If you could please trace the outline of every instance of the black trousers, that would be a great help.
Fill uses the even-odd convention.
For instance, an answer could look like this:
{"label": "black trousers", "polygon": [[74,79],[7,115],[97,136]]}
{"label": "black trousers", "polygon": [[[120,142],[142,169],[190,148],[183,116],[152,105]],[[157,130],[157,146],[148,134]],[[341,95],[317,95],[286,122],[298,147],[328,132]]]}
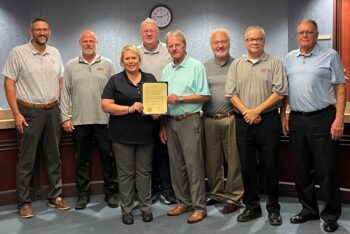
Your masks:
{"label": "black trousers", "polygon": [[316,215],[319,213],[315,191],[315,183],[320,184],[320,190],[324,200],[324,207],[321,213],[321,218],[326,221],[334,221],[338,219],[341,213],[341,204],[338,177],[338,160],[337,151],[338,141],[332,141],[330,133],[331,125],[335,118],[335,109],[327,109],[320,113],[305,116],[300,113],[291,111],[289,121],[290,139],[291,147],[294,158],[295,175],[296,185],[299,200],[303,208],[302,213]]}
{"label": "black trousers", "polygon": [[170,166],[167,145],[162,143],[158,137],[157,139],[154,152],[152,166],[152,193],[159,192],[173,192],[172,185],[170,171]]}
{"label": "black trousers", "polygon": [[255,212],[261,212],[259,193],[259,173],[261,170],[265,178],[265,192],[268,196],[266,207],[268,212],[279,211],[280,207],[278,199],[278,147],[280,139],[281,129],[281,122],[277,111],[276,110],[261,115],[262,119],[260,123],[256,125],[250,125],[246,123],[242,115],[236,114],[236,133],[237,143],[242,169],[242,176],[244,187],[244,191],[243,202],[247,208]]}
{"label": "black trousers", "polygon": [[117,179],[115,163],[114,159],[112,155],[112,146],[110,141],[107,136],[107,125],[97,124],[93,124],[89,125],[76,125],[73,134],[74,143],[76,151],[76,181],[79,194],[86,194],[86,195],[90,193],[90,176],[89,178],[91,155],[91,150],[94,142],[99,153],[100,161],[102,169],[102,173],[104,181],[104,193],[108,195],[116,193],[118,189],[117,184]]}

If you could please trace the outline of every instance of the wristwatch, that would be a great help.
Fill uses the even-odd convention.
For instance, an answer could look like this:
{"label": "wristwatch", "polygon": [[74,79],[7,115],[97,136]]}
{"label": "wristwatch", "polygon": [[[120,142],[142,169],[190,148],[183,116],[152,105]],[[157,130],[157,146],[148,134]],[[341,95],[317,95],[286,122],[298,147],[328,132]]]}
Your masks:
{"label": "wristwatch", "polygon": [[181,96],[179,96],[179,102],[183,102],[184,100],[185,99]]}

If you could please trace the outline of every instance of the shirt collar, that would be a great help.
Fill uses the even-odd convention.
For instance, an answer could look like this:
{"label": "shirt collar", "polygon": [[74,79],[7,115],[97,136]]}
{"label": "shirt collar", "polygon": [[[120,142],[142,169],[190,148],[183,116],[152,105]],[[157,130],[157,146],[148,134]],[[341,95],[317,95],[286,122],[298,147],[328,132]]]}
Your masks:
{"label": "shirt collar", "polygon": [[177,65],[173,62],[175,61],[172,61],[172,66],[173,68],[178,67],[186,67],[187,66],[187,62],[189,57],[187,53],[184,59],[181,64]]}
{"label": "shirt collar", "polygon": [[[94,59],[93,59],[90,65],[95,64],[93,63],[97,63],[101,61],[101,56],[97,54],[96,55]],[[79,57],[79,63],[82,63],[89,64],[81,54]]]}
{"label": "shirt collar", "polygon": [[216,58],[217,57],[214,57],[214,61],[217,66],[224,67],[225,66],[231,61],[232,57],[229,55],[231,54],[229,54],[227,59],[225,63],[221,65],[222,64],[219,64]]}
{"label": "shirt collar", "polygon": [[[259,63],[261,61],[266,61],[268,58],[267,54],[264,52],[258,59]],[[250,59],[249,55],[245,55],[244,57],[244,61],[246,62],[250,61]]]}
{"label": "shirt collar", "polygon": [[[315,46],[309,55],[307,55],[307,57],[313,55],[317,55],[319,54],[321,49],[319,44],[317,42]],[[302,56],[306,56],[302,54],[300,50],[300,46],[297,52],[296,57]]]}
{"label": "shirt collar", "polygon": [[147,48],[145,47],[143,43],[142,44],[142,50],[144,51],[141,51],[145,54],[156,54],[160,52],[160,42],[158,39],[158,44],[155,50],[151,51],[147,50]]}
{"label": "shirt collar", "polygon": [[[40,54],[38,50],[34,47],[31,41],[29,41],[28,45],[30,49],[34,56],[35,55]],[[47,46],[46,44],[45,50],[43,54],[40,55],[43,55],[50,54],[47,48]]]}
{"label": "shirt collar", "polygon": [[[139,83],[137,84],[142,84],[146,81],[144,81],[145,79],[144,74],[145,74],[140,68],[139,70],[141,74],[141,78]],[[133,86],[135,85],[130,81],[126,72],[125,69],[123,71],[124,77],[129,84]]]}

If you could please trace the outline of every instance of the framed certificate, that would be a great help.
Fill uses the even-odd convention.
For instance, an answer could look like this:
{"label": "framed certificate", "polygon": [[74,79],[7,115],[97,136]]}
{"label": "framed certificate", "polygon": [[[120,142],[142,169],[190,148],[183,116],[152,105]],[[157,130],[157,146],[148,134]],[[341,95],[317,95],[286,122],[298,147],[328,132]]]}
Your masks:
{"label": "framed certificate", "polygon": [[167,112],[167,105],[168,87],[167,82],[145,82],[142,86],[142,97],[143,109],[143,113],[147,115],[158,114],[166,114]]}

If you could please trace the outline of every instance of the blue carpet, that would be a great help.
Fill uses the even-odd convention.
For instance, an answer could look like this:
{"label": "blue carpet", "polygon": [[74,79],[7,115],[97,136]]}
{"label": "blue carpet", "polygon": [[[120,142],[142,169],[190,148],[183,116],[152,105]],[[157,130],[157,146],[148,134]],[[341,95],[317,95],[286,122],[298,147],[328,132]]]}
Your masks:
{"label": "blue carpet", "polygon": [[[19,218],[15,205],[0,206],[0,234],[91,234],[125,234],[144,233],[155,234],[159,233],[170,234],[186,233],[191,234],[235,233],[239,234],[252,233],[258,233],[305,234],[316,234],[323,233],[321,220],[313,221],[298,225],[289,223],[289,218],[300,211],[301,207],[296,198],[281,197],[281,213],[283,220],[283,225],[276,227],[270,225],[267,219],[267,211],[263,208],[263,217],[253,221],[245,223],[240,223],[236,221],[239,211],[232,214],[224,215],[220,212],[224,204],[218,204],[208,207],[208,217],[201,222],[196,224],[187,224],[187,214],[175,217],[166,216],[166,211],[175,205],[165,205],[157,201],[153,206],[154,221],[150,223],[143,223],[139,209],[135,208],[134,213],[135,223],[132,225],[124,225],[121,220],[121,212],[120,208],[110,208],[105,205],[103,196],[92,196],[87,208],[83,210],[75,210],[74,208],[67,211],[62,211],[48,207],[46,201],[36,201],[32,203],[33,210],[35,217],[28,219]],[[343,205],[343,211],[339,223],[340,227],[336,233],[350,233],[350,205]],[[76,198],[67,198],[67,200],[73,208]],[[266,203],[262,198],[262,207],[264,208]]]}

